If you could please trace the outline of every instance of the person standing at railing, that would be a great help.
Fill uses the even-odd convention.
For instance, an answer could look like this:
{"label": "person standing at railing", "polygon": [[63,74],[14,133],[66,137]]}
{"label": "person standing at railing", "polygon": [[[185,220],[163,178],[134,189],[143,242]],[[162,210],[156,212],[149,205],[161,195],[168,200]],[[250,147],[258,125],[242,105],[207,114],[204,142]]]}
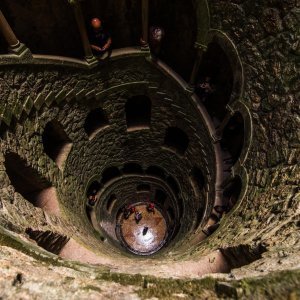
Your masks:
{"label": "person standing at railing", "polygon": [[111,51],[112,39],[109,33],[103,28],[101,20],[97,18],[93,18],[91,21],[92,32],[91,37],[91,47],[95,56],[97,56],[100,58],[107,52],[108,54],[108,58],[111,54]]}

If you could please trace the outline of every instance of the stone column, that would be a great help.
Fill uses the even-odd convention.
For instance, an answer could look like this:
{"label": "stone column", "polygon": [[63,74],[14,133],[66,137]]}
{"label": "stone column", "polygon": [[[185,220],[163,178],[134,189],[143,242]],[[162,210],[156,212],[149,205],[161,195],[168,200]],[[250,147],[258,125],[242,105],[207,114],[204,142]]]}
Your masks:
{"label": "stone column", "polygon": [[199,69],[202,59],[203,53],[206,51],[207,47],[206,45],[196,43],[195,46],[197,52],[196,57],[190,79],[188,86],[188,90],[194,93],[196,81]]}
{"label": "stone column", "polygon": [[13,54],[19,55],[23,54],[25,52],[29,52],[28,48],[26,48],[24,44],[20,43],[20,42],[15,35],[13,31],[0,9],[0,30],[7,43],[8,43],[10,52],[15,53]]}
{"label": "stone column", "polygon": [[149,51],[148,39],[149,31],[149,0],[142,0],[142,36],[140,42],[141,40],[141,49],[145,51]]}
{"label": "stone column", "polygon": [[86,60],[89,65],[93,65],[97,64],[97,60],[94,56],[90,45],[84,19],[79,1],[77,0],[69,0],[70,4],[72,4],[74,11],[75,17],[78,27],[82,43],[84,49],[85,57]]}

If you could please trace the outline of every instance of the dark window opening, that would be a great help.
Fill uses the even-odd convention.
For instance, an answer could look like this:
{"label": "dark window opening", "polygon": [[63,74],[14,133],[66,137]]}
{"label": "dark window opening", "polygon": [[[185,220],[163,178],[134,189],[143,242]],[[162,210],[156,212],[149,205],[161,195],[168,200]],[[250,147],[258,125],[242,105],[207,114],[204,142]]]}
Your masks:
{"label": "dark window opening", "polygon": [[176,127],[171,127],[166,130],[165,140],[164,141],[165,146],[166,146],[176,151],[178,154],[183,155],[187,149],[189,144],[189,139],[186,133],[180,129]]}
{"label": "dark window opening", "polygon": [[168,184],[175,194],[178,194],[180,190],[178,185],[176,181],[173,177],[169,176],[166,180],[167,184]]}
{"label": "dark window opening", "polygon": [[232,117],[229,121],[224,130],[221,142],[221,147],[224,153],[224,159],[225,165],[231,166],[234,165],[239,158],[243,148],[244,142],[244,120],[241,114],[237,112]]}
{"label": "dark window opening", "polygon": [[99,108],[92,110],[87,116],[84,125],[84,127],[85,131],[89,138],[90,139],[92,139],[102,128],[106,127],[109,123],[107,117],[104,112],[101,108]]}
{"label": "dark window opening", "polygon": [[148,184],[139,184],[137,187],[137,191],[141,192],[139,191],[145,191],[149,192],[151,189],[150,185]]}
{"label": "dark window opening", "polygon": [[231,210],[235,205],[239,197],[240,193],[242,189],[242,181],[240,177],[238,176],[237,176],[228,182],[224,189],[223,194],[223,205],[227,212]]}
{"label": "dark window opening", "polygon": [[129,163],[125,164],[123,168],[123,172],[126,174],[143,174],[143,170],[141,166],[139,164],[135,163]]}
{"label": "dark window opening", "polygon": [[175,220],[175,215],[174,210],[170,205],[167,210],[168,215],[171,223],[173,223]]}
{"label": "dark window opening", "polygon": [[[210,116],[215,117],[220,123],[226,114],[226,108],[231,96],[233,85],[233,71],[229,60],[226,54],[218,44],[213,42],[208,45],[208,49],[203,56],[199,69],[196,92],[199,97],[204,104]],[[203,88],[203,83],[208,83],[212,89]]]}
{"label": "dark window opening", "polygon": [[148,128],[150,127],[151,119],[151,100],[146,96],[134,96],[128,100],[125,106],[127,129],[128,131],[141,129]]}
{"label": "dark window opening", "polygon": [[203,219],[204,215],[204,211],[202,207],[198,209],[196,213],[196,223],[195,227],[197,228],[201,223]]}
{"label": "dark window opening", "polygon": [[165,172],[162,168],[155,166],[151,166],[147,168],[146,173],[146,174],[161,178],[161,179],[165,179]]}
{"label": "dark window opening", "polygon": [[106,169],[105,169],[103,173],[102,174],[102,184],[104,184],[113,179],[114,178],[119,177],[121,174],[120,170],[116,167],[110,167]]}
{"label": "dark window opening", "polygon": [[155,201],[161,205],[162,206],[164,206],[165,200],[166,202],[167,197],[166,193],[161,190],[157,189],[155,195]]}
{"label": "dark window opening", "polygon": [[[0,127],[0,137],[1,139],[5,139],[5,135],[9,128],[9,126],[8,126],[3,122],[1,122]],[[11,128],[13,128],[11,123],[10,129]]]}
{"label": "dark window opening", "polygon": [[115,194],[111,195],[107,201],[107,205],[106,208],[109,213],[111,213],[115,204],[117,200],[116,196],[114,195]]}
{"label": "dark window opening", "polygon": [[267,248],[263,245],[262,244],[258,244],[254,247],[246,244],[247,245],[240,245],[232,247],[225,248],[221,248],[219,249],[224,257],[230,268],[229,273],[231,269],[232,269],[241,267],[249,264],[257,260],[262,258],[262,254],[266,252]]}
{"label": "dark window opening", "polygon": [[55,161],[59,168],[62,169],[65,162],[72,147],[71,139],[69,139],[62,126],[58,121],[54,120],[47,123],[47,124],[42,135],[42,139],[45,153],[54,161]]}
{"label": "dark window opening", "polygon": [[91,207],[87,205],[86,206],[86,214],[88,218],[88,219],[90,222],[91,224],[92,222],[91,217],[92,209],[93,211],[92,207]]}
{"label": "dark window opening", "polygon": [[52,195],[51,183],[43,177],[35,170],[31,167],[22,159],[15,153],[10,153],[5,156],[5,166],[7,174],[16,192],[20,194],[27,200],[35,206],[42,208],[51,200],[57,201],[57,199],[49,198],[49,191]]}
{"label": "dark window opening", "polygon": [[192,174],[192,179],[195,185],[198,187],[199,191],[201,192],[205,185],[205,180],[204,176],[202,172],[199,168],[195,167],[192,169],[191,176]]}
{"label": "dark window opening", "polygon": [[58,255],[69,240],[69,237],[50,231],[46,231],[32,230],[31,228],[27,228],[25,233],[29,235],[30,239],[35,240],[38,245],[48,251],[57,255]]}
{"label": "dark window opening", "polygon": [[183,201],[180,197],[177,202],[178,206],[179,214],[180,219],[183,215],[184,211],[184,206]]}
{"label": "dark window opening", "polygon": [[91,196],[89,195],[94,195],[100,190],[101,186],[101,184],[97,181],[93,181],[89,186],[87,190],[87,197]]}

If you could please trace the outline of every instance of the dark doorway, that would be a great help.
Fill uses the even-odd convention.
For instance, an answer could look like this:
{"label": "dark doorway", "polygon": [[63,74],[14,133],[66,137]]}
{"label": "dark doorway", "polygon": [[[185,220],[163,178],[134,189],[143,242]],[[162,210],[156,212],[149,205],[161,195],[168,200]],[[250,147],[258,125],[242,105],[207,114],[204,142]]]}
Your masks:
{"label": "dark doorway", "polygon": [[166,131],[164,142],[165,146],[174,150],[180,155],[184,155],[186,150],[187,150],[189,143],[189,139],[186,133],[182,130],[176,127],[168,127]]}
{"label": "dark doorway", "polygon": [[121,174],[120,170],[116,167],[110,167],[106,169],[105,169],[103,173],[102,174],[102,184],[104,184],[113,179],[114,178],[119,177]]}
{"label": "dark doorway", "polygon": [[167,196],[165,192],[159,189],[157,189],[155,193],[155,196],[154,201],[155,201],[163,207],[165,202],[167,198]]}
{"label": "dark doorway", "polygon": [[117,200],[116,195],[112,194],[114,195],[112,195],[108,198],[106,207],[108,212],[111,213],[115,204]]}
{"label": "dark doorway", "polygon": [[240,177],[238,176],[236,176],[228,182],[224,188],[223,197],[223,202],[227,208],[227,211],[229,211],[234,207],[237,202],[241,192],[242,186],[242,181]]}
{"label": "dark doorway", "polygon": [[173,177],[169,176],[166,180],[167,183],[174,193],[174,194],[178,194],[180,190],[178,185],[176,181]]}
{"label": "dark doorway", "polygon": [[101,186],[101,184],[97,181],[93,181],[89,186],[86,193],[87,193],[87,197],[91,196],[89,195],[94,195],[100,190]]}
{"label": "dark doorway", "polygon": [[90,139],[92,139],[102,128],[106,127],[109,123],[107,118],[102,108],[97,108],[93,110],[87,115],[84,125],[84,127],[85,131],[89,138]]}
{"label": "dark doorway", "polygon": [[201,170],[197,167],[193,167],[191,174],[192,175],[192,179],[194,183],[198,188],[199,192],[200,190],[201,192],[205,185],[205,178]]}
{"label": "dark doorway", "polygon": [[143,96],[135,96],[129,99],[128,100],[125,106],[126,118],[127,126],[127,130],[136,130],[146,128],[150,128],[151,120],[151,100],[146,96],[141,95]]}
{"label": "dark doorway", "polygon": [[[226,114],[226,106],[230,99],[232,91],[233,83],[233,71],[229,59],[226,54],[220,46],[216,43],[212,42],[208,46],[207,50],[203,56],[198,75],[196,92],[202,101],[203,101],[206,108],[211,117],[215,117],[218,121],[222,121]],[[201,89],[199,85],[208,79],[211,86],[214,91],[208,95],[206,95],[203,89]]]}
{"label": "dark doorway", "polygon": [[139,184],[137,187],[137,191],[140,192],[148,192],[152,189],[151,188],[149,184]]}
{"label": "dark doorway", "polygon": [[15,189],[15,191],[22,195],[23,197],[35,206],[40,207],[40,194],[45,190],[51,187],[51,183],[47,179],[43,177],[35,170],[25,162],[25,160],[21,159],[20,156],[14,153],[9,153],[5,155],[5,160],[4,164],[11,183]]}
{"label": "dark doorway", "polygon": [[123,173],[128,174],[143,174],[143,170],[141,166],[142,165],[140,165],[136,163],[128,163],[124,165],[123,169]]}
{"label": "dark doorway", "polygon": [[163,169],[159,167],[155,166],[149,166],[146,171],[146,174],[161,178],[161,179],[165,179],[165,173]]}
{"label": "dark doorway", "polygon": [[58,121],[54,120],[47,123],[45,127],[44,131],[42,135],[42,139],[45,153],[54,161],[55,161],[59,168],[62,169],[65,162],[70,151],[72,147],[71,141],[65,132],[61,124]]}
{"label": "dark doorway", "polygon": [[229,153],[231,159],[230,161],[233,166],[239,158],[244,144],[244,120],[242,116],[239,112],[238,112],[233,115],[224,129],[221,141],[221,146],[222,150]]}

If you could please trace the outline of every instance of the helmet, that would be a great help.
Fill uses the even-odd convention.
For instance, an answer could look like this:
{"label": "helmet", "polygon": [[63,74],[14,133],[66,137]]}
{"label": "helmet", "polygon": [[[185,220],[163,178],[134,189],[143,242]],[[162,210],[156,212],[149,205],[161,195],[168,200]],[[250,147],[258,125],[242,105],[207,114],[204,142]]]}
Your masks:
{"label": "helmet", "polygon": [[98,18],[93,18],[91,21],[91,26],[95,29],[100,29],[102,25],[102,23],[100,19]]}

